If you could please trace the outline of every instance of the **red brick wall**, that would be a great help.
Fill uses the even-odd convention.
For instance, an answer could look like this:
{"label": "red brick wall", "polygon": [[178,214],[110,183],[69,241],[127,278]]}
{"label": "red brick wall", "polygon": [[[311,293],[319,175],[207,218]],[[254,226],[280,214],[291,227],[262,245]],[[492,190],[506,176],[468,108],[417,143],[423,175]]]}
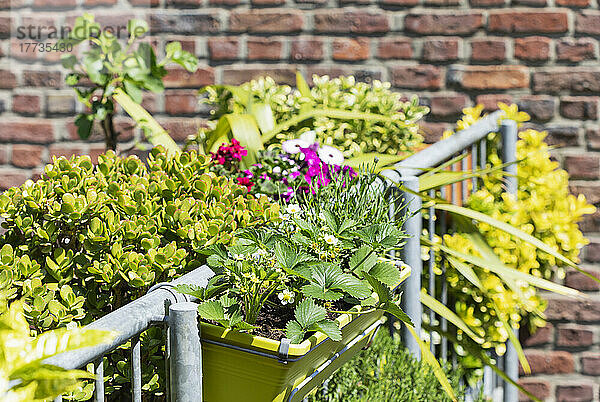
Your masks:
{"label": "red brick wall", "polygon": [[[196,88],[216,81],[236,84],[258,75],[269,74],[280,81],[293,82],[296,68],[306,74],[353,74],[361,80],[385,79],[408,95],[416,94],[433,109],[423,128],[430,142],[438,138],[449,123],[456,120],[462,108],[480,102],[493,109],[497,100],[517,103],[534,118],[532,124],[548,130],[550,143],[565,146],[555,154],[573,176],[572,191],[584,193],[596,205],[600,204],[600,129],[599,122],[600,76],[599,54],[600,22],[599,0],[128,0],[0,0],[0,141],[0,189],[19,184],[39,170],[54,155],[102,152],[102,143],[97,135],[92,142],[78,142],[72,122],[75,111],[82,108],[75,103],[72,91],[63,87],[64,71],[56,64],[57,54],[19,53],[19,40],[10,35],[10,28],[31,22],[63,25],[84,11],[95,13],[103,23],[123,24],[132,16],[148,18],[154,40],[161,52],[167,40],[179,40],[200,59],[201,69],[193,75],[174,68],[166,79],[166,93],[146,96],[145,105],[179,141],[195,131],[206,115],[196,101]],[[527,346],[535,376],[523,379],[538,394],[553,400],[598,400],[600,365],[600,292],[596,285],[575,272],[567,275],[566,283],[590,293],[590,300],[576,301],[550,296],[548,316],[552,324],[529,341]],[[600,212],[586,219],[582,226],[593,242],[585,251],[583,266],[598,275],[600,259]],[[129,144],[140,136],[124,116],[118,122]]]}

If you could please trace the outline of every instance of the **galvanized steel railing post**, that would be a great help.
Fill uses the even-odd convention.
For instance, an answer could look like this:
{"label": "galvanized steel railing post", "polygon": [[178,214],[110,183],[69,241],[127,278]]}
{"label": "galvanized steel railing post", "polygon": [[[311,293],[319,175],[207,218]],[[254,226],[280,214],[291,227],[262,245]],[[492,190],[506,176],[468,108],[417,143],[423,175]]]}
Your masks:
{"label": "galvanized steel railing post", "polygon": [[[513,194],[516,198],[518,192],[517,167],[516,163],[512,163],[516,161],[516,146],[518,134],[517,125],[515,121],[511,120],[503,120],[500,127],[500,132],[502,136],[502,146],[503,162],[512,164],[505,167],[505,171],[509,174],[505,178],[506,189],[509,194]],[[518,358],[516,350],[512,343],[508,343],[505,358],[505,371],[508,377],[516,381],[518,380]],[[504,402],[518,402],[518,388],[505,381],[503,395]],[[516,334],[518,340],[518,330],[514,330]]]}
{"label": "galvanized steel railing post", "polygon": [[[421,249],[420,238],[422,233],[421,198],[413,193],[419,191],[419,181],[417,177],[413,176],[401,177],[404,187],[413,192],[406,191],[402,193],[409,217],[406,221],[405,226],[405,230],[409,236],[402,251],[402,257],[405,263],[411,267],[411,276],[405,281],[404,290],[402,297],[402,304],[405,311],[412,321],[417,335],[421,335],[422,313],[422,306],[420,300],[421,284],[421,280],[423,269],[421,255]],[[413,356],[420,359],[421,354],[419,346],[408,330],[404,327],[403,336],[405,344]]]}
{"label": "galvanized steel railing post", "polygon": [[189,402],[202,400],[202,371],[201,348],[197,314],[197,304],[190,302],[173,303],[169,308],[169,337],[170,355],[169,359],[170,397],[170,402]]}

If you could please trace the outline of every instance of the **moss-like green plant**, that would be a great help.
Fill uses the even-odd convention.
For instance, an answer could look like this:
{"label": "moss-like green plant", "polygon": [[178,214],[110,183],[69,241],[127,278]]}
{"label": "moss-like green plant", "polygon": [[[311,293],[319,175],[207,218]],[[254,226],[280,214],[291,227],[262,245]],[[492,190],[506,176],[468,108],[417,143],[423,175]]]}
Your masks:
{"label": "moss-like green plant", "polygon": [[[23,298],[26,315],[36,333],[73,322],[88,323],[143,295],[151,285],[174,278],[202,264],[205,260],[202,250],[213,244],[230,244],[237,229],[260,224],[278,217],[278,205],[248,195],[246,189],[208,171],[208,158],[195,152],[181,153],[170,159],[161,148],[155,148],[150,155],[147,166],[135,156],[120,158],[111,152],[99,157],[99,164],[95,167],[88,156],[56,159],[47,167],[41,180],[8,190],[0,196],[0,214],[5,220],[3,227],[7,230],[0,238],[0,289],[5,290],[10,298]],[[155,374],[150,370],[145,373],[145,381],[151,381]],[[147,344],[152,344],[152,337],[146,337]]]}

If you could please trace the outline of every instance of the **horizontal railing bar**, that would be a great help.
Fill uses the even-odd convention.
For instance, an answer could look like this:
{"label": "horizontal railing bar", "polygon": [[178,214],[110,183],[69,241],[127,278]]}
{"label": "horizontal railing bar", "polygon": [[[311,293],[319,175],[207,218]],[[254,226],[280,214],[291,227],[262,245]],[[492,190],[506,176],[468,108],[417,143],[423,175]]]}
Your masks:
{"label": "horizontal railing bar", "polygon": [[488,134],[499,130],[498,120],[504,112],[502,111],[497,111],[485,117],[466,129],[458,132],[449,138],[439,141],[401,161],[395,165],[395,169],[399,175],[404,177],[411,176],[417,176],[424,172],[421,169],[434,167],[447,160],[453,155],[462,151],[483,138]]}
{"label": "horizontal railing bar", "polygon": [[169,286],[163,286],[131,302],[84,327],[88,329],[105,330],[117,334],[111,342],[60,354],[45,360],[45,363],[69,369],[79,368],[95,360],[120,346],[149,328],[157,317],[165,316],[165,302],[168,301],[172,303],[195,300],[193,297],[182,295],[170,288],[174,285],[184,284],[205,286],[209,278],[214,274],[207,266],[202,266],[186,274],[170,283]]}

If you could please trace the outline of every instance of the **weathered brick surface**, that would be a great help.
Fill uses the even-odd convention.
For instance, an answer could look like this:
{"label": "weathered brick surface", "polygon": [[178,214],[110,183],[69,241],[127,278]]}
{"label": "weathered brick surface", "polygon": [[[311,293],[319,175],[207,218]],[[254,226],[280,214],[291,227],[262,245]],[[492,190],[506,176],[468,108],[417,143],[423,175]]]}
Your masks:
{"label": "weathered brick surface", "polygon": [[[547,142],[554,147],[567,147],[552,150],[553,157],[571,174],[570,192],[585,195],[588,201],[600,208],[600,0],[161,0],[0,0],[0,190],[21,183],[29,177],[37,177],[52,155],[90,154],[94,160],[102,151],[102,132],[96,125],[89,142],[79,140],[72,120],[82,106],[76,103],[73,91],[64,85],[65,72],[60,65],[58,53],[44,54],[20,51],[21,41],[10,35],[11,18],[21,24],[47,25],[69,23],[84,11],[95,14],[101,23],[125,24],[128,18],[145,16],[150,26],[149,42],[163,55],[165,45],[175,39],[199,58],[200,69],[193,75],[174,65],[167,66],[166,90],[159,94],[144,94],[143,104],[179,142],[207,123],[208,107],[197,103],[196,89],[214,83],[237,84],[266,74],[293,86],[297,69],[312,83],[311,74],[354,75],[360,81],[389,80],[395,90],[418,95],[432,112],[421,124],[421,132],[429,144],[440,139],[444,130],[451,127],[464,108],[482,102],[487,113],[496,109],[497,102],[515,103],[533,119],[521,127],[548,131]],[[521,378],[522,385],[546,401],[586,399],[592,383],[593,400],[600,401],[600,329],[600,284],[582,273],[567,268],[563,283],[591,296],[583,300],[550,295],[547,316],[550,323],[523,342],[534,363],[544,374]],[[590,238],[590,244],[583,247],[581,268],[596,277],[600,271],[600,210],[581,218],[580,227]],[[143,137],[126,115],[117,116],[115,123],[127,147]],[[552,367],[566,362],[568,374]]]}

